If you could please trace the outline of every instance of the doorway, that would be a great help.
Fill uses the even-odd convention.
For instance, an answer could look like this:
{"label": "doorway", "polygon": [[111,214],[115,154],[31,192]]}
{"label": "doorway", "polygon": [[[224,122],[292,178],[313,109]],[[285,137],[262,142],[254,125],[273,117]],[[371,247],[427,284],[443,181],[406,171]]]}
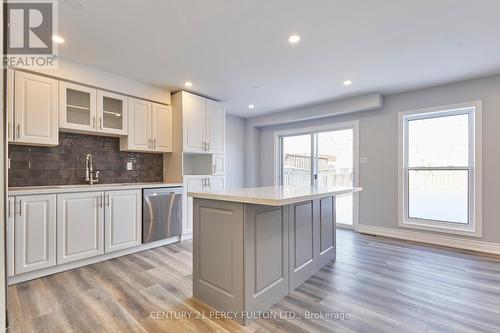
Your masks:
{"label": "doorway", "polygon": [[[276,178],[275,183],[284,186],[309,186],[313,185],[326,186],[358,186],[358,163],[359,159],[358,148],[358,121],[311,128],[275,133],[276,143]],[[357,229],[358,193],[336,196],[336,216],[337,226],[347,228]]]}

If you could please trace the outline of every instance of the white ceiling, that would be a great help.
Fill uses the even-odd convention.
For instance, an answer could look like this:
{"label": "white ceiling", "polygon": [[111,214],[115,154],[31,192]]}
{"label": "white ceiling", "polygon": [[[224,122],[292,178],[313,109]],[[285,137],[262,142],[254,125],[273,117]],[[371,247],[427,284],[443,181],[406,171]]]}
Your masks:
{"label": "white ceiling", "polygon": [[[60,33],[67,41],[60,49],[61,57],[176,91],[183,88],[185,80],[193,81],[192,91],[224,102],[228,112],[246,117],[368,92],[393,93],[436,84],[500,73],[500,0],[492,0],[218,0],[88,0],[88,8],[83,11],[73,9],[60,0]],[[293,33],[297,33],[303,38],[298,45],[290,45],[286,39]],[[347,78],[354,83],[349,87],[342,85]],[[248,110],[248,104],[255,104],[255,110]]]}

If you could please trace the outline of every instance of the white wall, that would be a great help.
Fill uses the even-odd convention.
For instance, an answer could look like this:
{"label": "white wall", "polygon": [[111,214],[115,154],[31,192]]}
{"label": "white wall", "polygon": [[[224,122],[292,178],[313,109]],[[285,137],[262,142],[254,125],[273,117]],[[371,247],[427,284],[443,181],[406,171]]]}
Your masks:
{"label": "white wall", "polygon": [[63,59],[59,59],[58,68],[54,69],[37,69],[36,72],[47,75],[71,81],[75,81],[88,85],[101,88],[131,96],[149,100],[166,104],[170,104],[170,91],[159,87],[101,70]]}
{"label": "white wall", "polygon": [[[385,97],[383,109],[306,121],[290,124],[260,128],[260,141],[257,156],[249,156],[249,159],[259,159],[259,185],[264,186],[273,184],[273,150],[274,131],[298,128],[359,119],[360,127],[360,156],[368,157],[368,164],[360,166],[360,184],[365,189],[360,195],[360,224],[393,228],[397,228],[397,163],[398,135],[397,112],[402,111],[479,100],[483,100],[483,241],[500,244],[500,224],[498,214],[498,193],[500,186],[500,75],[490,77],[423,89]],[[303,109],[304,114],[309,109]]]}
{"label": "white wall", "polygon": [[226,149],[225,153],[226,183],[226,188],[245,187],[245,119],[232,115],[226,114],[225,135]]}

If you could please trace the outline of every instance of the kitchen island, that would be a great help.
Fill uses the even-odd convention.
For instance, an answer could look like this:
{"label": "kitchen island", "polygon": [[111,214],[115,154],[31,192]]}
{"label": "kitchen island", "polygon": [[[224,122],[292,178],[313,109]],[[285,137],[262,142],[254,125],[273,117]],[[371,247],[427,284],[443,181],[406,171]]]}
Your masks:
{"label": "kitchen island", "polygon": [[193,197],[193,296],[216,310],[229,313],[233,319],[245,325],[257,312],[267,310],[336,257],[335,196],[361,191],[360,187],[314,187],[269,187],[229,189],[218,192],[189,192],[188,196]]}

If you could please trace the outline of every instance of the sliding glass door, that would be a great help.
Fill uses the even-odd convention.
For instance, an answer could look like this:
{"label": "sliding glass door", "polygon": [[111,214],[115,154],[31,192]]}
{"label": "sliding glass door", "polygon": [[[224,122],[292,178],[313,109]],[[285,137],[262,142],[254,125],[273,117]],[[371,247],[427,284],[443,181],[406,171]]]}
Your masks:
{"label": "sliding glass door", "polygon": [[[309,186],[313,185],[334,186],[354,186],[354,163],[355,151],[354,138],[355,132],[353,127],[344,128],[325,131],[312,131],[308,133],[285,135],[280,136],[280,184],[284,186]],[[353,194],[336,197],[337,213],[337,223],[341,225],[352,226],[354,218],[354,201]]]}
{"label": "sliding glass door", "polygon": [[[317,133],[317,155],[316,153],[317,163],[318,185],[341,186],[354,186],[354,131],[352,128],[346,129]],[[336,218],[338,224],[353,225],[353,194],[350,194],[336,197]]]}

